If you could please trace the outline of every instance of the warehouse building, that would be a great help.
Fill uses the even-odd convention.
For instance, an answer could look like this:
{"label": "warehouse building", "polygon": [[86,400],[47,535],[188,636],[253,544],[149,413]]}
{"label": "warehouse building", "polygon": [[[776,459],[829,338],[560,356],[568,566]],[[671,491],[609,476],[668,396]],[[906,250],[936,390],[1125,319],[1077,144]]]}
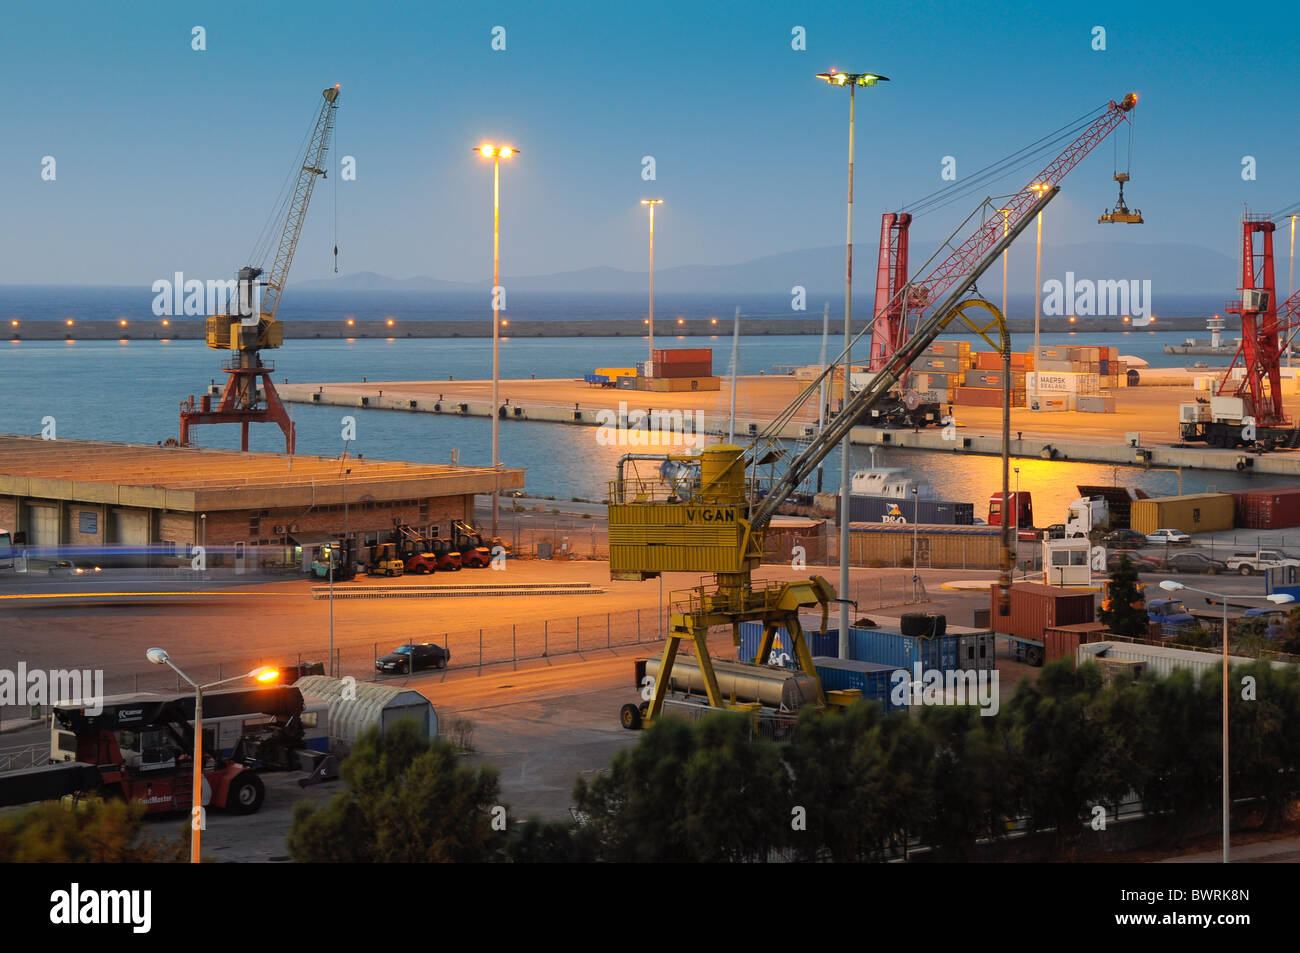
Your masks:
{"label": "warehouse building", "polygon": [[299,562],[305,553],[347,530],[366,542],[393,531],[395,520],[447,535],[452,520],[473,522],[475,494],[524,488],[524,471],[419,463],[216,450],[0,435],[0,527],[24,536],[29,548],[81,547],[186,554],[196,543],[207,547],[210,565],[243,568]]}

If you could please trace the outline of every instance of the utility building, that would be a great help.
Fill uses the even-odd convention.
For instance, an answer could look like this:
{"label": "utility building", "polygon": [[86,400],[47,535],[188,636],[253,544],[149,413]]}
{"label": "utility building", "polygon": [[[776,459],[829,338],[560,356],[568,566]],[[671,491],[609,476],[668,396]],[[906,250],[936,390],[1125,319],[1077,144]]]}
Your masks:
{"label": "utility building", "polygon": [[448,530],[453,519],[473,523],[475,494],[524,488],[524,471],[434,464],[232,451],[0,435],[0,527],[25,535],[28,548],[83,547],[124,548],[159,563],[170,552],[185,556],[196,543],[206,545],[209,565],[253,569],[268,563],[283,565],[300,561],[303,552],[347,531],[365,542],[393,530],[395,518],[418,528]]}

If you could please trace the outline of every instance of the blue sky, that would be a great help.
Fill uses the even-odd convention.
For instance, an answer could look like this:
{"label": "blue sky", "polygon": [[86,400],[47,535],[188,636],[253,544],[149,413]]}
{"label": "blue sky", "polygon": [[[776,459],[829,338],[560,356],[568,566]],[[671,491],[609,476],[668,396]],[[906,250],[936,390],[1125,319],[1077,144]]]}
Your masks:
{"label": "blue sky", "polygon": [[[292,278],[324,277],[331,267],[336,182],[341,270],[486,282],[491,270],[491,172],[470,150],[483,139],[510,140],[523,154],[503,171],[503,273],[523,276],[600,265],[645,268],[645,195],[666,199],[657,216],[657,265],[727,263],[843,241],[848,95],[812,77],[829,66],[882,72],[893,81],[858,93],[857,243],[870,257],[882,212],[936,189],[944,155],[955,156],[959,178],[1132,89],[1140,94],[1129,199],[1148,219],[1142,227],[1098,226],[1095,217],[1115,199],[1110,141],[1067,178],[1049,213],[1048,241],[1191,241],[1233,255],[1243,206],[1266,212],[1300,201],[1300,133],[1293,122],[1297,66],[1280,53],[1300,22],[1294,4],[735,3],[396,4],[321,1],[308,4],[71,3],[0,12],[0,210],[0,283],[135,284],[169,276],[224,277],[245,261],[327,84],[343,84],[331,170],[343,155],[356,156],[357,179],[318,184]],[[917,221],[915,233],[931,238],[946,234],[976,202],[968,200]],[[643,155],[655,156],[657,181],[641,180]],[[57,180],[41,181],[41,159],[56,157]],[[190,49],[195,24],[206,28],[206,52]],[[806,28],[807,51],[790,49],[794,26]],[[1242,181],[1244,155],[1256,157],[1257,180]],[[1091,49],[1093,26],[1106,28],[1106,51]],[[506,51],[489,48],[497,25],[506,27]],[[1028,178],[1019,174],[1001,187],[1010,192]]]}

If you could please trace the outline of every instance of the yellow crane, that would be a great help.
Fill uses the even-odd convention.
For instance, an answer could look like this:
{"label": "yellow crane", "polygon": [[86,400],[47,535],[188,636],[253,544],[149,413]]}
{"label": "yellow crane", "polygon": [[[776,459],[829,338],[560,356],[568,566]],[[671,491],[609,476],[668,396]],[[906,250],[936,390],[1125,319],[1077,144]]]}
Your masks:
{"label": "yellow crane", "polygon": [[204,395],[197,406],[192,395],[180,408],[180,445],[190,444],[190,427],[216,423],[240,423],[242,427],[242,450],[249,450],[249,424],[255,422],[275,422],[285,435],[287,453],[295,453],[295,428],[271,381],[274,364],[261,360],[260,351],[283,345],[283,328],[276,317],[317,177],[326,177],[325,161],[341,88],[338,84],[321,92],[322,99],[305,152],[299,163],[295,186],[269,274],[260,282],[264,269],[254,265],[243,266],[236,275],[232,313],[208,316],[205,327],[207,347],[232,351],[222,370],[229,376],[218,407],[211,407],[211,395]]}

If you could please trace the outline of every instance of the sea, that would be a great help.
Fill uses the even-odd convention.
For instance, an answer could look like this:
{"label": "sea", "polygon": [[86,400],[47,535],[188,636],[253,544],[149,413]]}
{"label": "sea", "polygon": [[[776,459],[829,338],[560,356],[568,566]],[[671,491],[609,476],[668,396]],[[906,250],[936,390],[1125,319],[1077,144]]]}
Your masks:
{"label": "sea", "polygon": [[[0,432],[37,435],[53,417],[56,438],[156,443],[177,435],[179,403],[223,378],[220,354],[195,341],[130,340],[118,341],[0,341]],[[491,339],[392,339],[346,340],[291,339],[271,355],[277,382],[487,379],[491,374]],[[502,423],[501,453],[504,466],[524,468],[528,494],[602,501],[623,448],[599,445],[595,428],[509,420]],[[490,463],[491,419],[357,409],[346,411],[356,418],[356,437],[348,451],[373,458],[434,462]],[[578,378],[599,366],[624,366],[645,359],[645,340],[626,338],[505,338],[501,342],[501,379]],[[284,299],[283,320],[385,317],[464,320],[482,315],[481,296],[433,295],[427,292],[302,293]],[[1082,483],[1110,483],[1139,487],[1156,496],[1175,493],[1179,475],[1129,467],[1019,459],[1021,488],[1033,491],[1037,513],[1063,513]],[[80,320],[151,317],[148,298],[136,307],[139,289],[29,288],[0,288],[0,319],[34,320],[70,317]],[[919,451],[893,450],[876,458],[877,465],[906,466],[927,478],[947,499],[975,501],[978,515],[1001,483],[998,459]],[[1189,332],[1138,329],[1106,335],[1082,331],[1041,335],[1042,344],[1110,344],[1155,366],[1184,366],[1194,359],[1164,355],[1163,345],[1183,343]],[[822,345],[820,335],[786,336],[741,335],[738,368],[740,375],[771,373],[776,366],[818,362]],[[341,408],[291,405],[301,454],[337,455],[341,450]],[[543,308],[511,312],[532,319],[637,317],[641,313],[627,295],[566,296],[577,301],[566,310],[558,296]],[[715,370],[727,373],[733,340],[726,333],[711,337],[656,337],[664,346],[713,347]],[[1184,492],[1249,486],[1250,478],[1231,473],[1187,470],[1182,476]],[[202,446],[237,448],[239,427],[210,426],[196,431]],[[252,427],[252,449],[283,452],[283,436],[272,424]],[[705,315],[722,297],[690,296],[678,300],[691,316]],[[840,468],[838,451],[825,459],[822,489],[836,489]],[[764,302],[783,318],[771,296],[753,296],[745,321],[760,322]],[[868,448],[852,448],[853,469],[871,465]],[[1032,345],[1032,335],[1013,335],[1014,349]],[[839,353],[832,315],[829,356]]]}

